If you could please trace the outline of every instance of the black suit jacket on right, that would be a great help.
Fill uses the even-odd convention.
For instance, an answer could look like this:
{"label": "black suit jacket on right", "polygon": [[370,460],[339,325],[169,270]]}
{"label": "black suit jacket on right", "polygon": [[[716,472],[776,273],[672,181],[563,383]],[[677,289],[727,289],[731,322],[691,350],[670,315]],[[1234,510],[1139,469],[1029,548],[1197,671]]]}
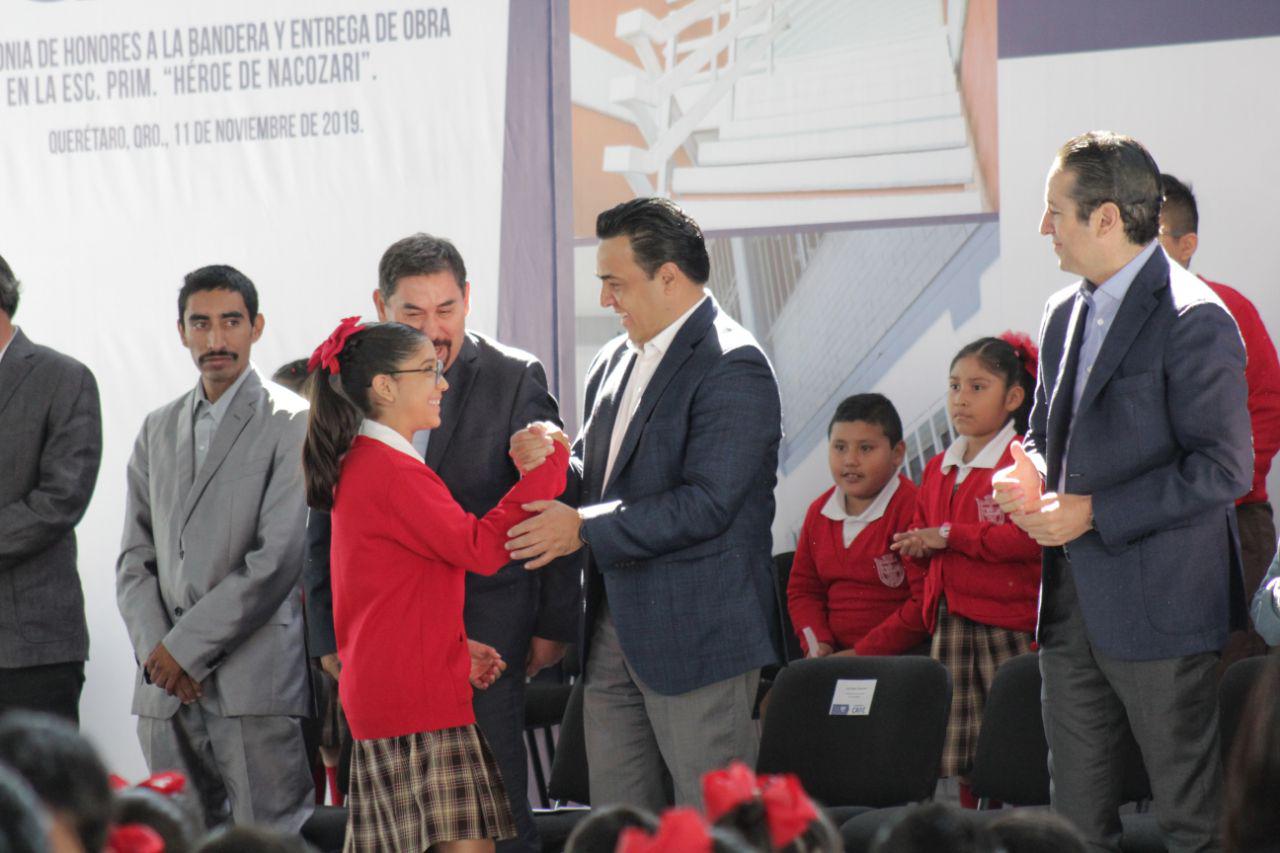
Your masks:
{"label": "black suit jacket on right", "polygon": [[18,329],[0,363],[0,668],[15,668],[86,660],[88,640],[74,529],[85,511],[96,484],[102,448],[99,396],[95,380],[88,368],[72,358],[32,342]]}
{"label": "black suit jacket on right", "polygon": [[[492,509],[520,477],[508,454],[510,436],[534,420],[561,423],[557,402],[548,390],[544,368],[532,355],[469,331],[457,358],[445,375],[450,387],[442,399],[441,426],[432,431],[425,462],[439,474],[459,504],[469,513],[480,517]],[[569,642],[576,640],[580,613],[580,559],[574,554],[534,573],[513,562],[491,576],[466,574],[467,632],[500,647],[505,644],[494,640],[522,627],[511,623],[503,608],[494,609],[492,620],[482,602],[486,596],[514,593],[524,584],[536,584],[539,604],[532,634],[536,636]],[[336,651],[329,572],[329,514],[312,510],[308,521],[305,578],[310,654],[315,658]]]}

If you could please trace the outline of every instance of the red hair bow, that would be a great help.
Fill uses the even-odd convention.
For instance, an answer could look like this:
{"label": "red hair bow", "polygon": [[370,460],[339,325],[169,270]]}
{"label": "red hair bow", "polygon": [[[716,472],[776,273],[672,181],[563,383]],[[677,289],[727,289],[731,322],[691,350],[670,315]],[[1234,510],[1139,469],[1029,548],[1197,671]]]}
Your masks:
{"label": "red hair bow", "polygon": [[818,812],[794,773],[763,777],[761,794],[765,807],[771,842],[776,849],[785,847],[806,831],[811,824],[818,819]]}
{"label": "red hair bow", "polygon": [[322,366],[327,369],[330,374],[337,375],[340,371],[338,356],[343,350],[348,339],[357,332],[364,328],[358,316],[344,318],[328,338],[317,347],[309,359],[307,364],[308,372],[314,371],[317,367]]}
{"label": "red hair bow", "polygon": [[151,827],[141,824],[126,824],[112,829],[108,836],[105,853],[165,853],[165,843],[162,837]]}
{"label": "red hair bow", "polygon": [[998,337],[1012,346],[1020,357],[1027,372],[1034,378],[1038,376],[1038,349],[1029,336],[1024,333],[1007,331]]}
{"label": "red hair bow", "polygon": [[617,853],[711,853],[713,846],[709,828],[701,815],[693,808],[672,808],[663,814],[656,835],[651,836],[640,827],[627,827],[620,835],[616,849]]}
{"label": "red hair bow", "polygon": [[792,774],[756,776],[743,762],[733,762],[728,768],[709,772],[703,776],[703,793],[707,819],[714,822],[743,804],[759,799],[763,802],[771,843],[777,848],[785,847],[807,830],[811,823],[818,819],[817,809],[804,791],[797,777]]}
{"label": "red hair bow", "polygon": [[[186,788],[186,778],[182,773],[174,771],[156,773],[132,787],[149,789],[161,794],[168,796],[179,794]],[[113,791],[118,791],[131,787],[129,782],[116,774],[110,774],[109,783]]]}
{"label": "red hair bow", "polygon": [[725,769],[711,771],[703,775],[702,782],[704,804],[707,820],[713,823],[739,806],[757,798],[760,794],[756,776],[743,762],[735,761]]}

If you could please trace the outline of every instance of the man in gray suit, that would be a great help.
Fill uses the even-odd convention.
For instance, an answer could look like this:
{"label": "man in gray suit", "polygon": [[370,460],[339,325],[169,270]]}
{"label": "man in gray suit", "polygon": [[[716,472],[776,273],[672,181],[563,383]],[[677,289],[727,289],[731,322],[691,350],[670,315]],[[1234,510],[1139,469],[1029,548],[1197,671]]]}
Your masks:
{"label": "man in gray suit", "polygon": [[711,266],[699,226],[669,200],[634,199],[601,214],[597,221],[601,305],[617,312],[627,333],[604,345],[588,370],[585,399],[587,419],[573,452],[573,467],[581,476],[580,511],[555,501],[529,504],[539,515],[513,528],[508,548],[531,569],[551,558],[587,548],[584,717],[592,806],[627,803],[658,810],[666,804],[664,777],[670,775],[678,804],[698,805],[701,775],[736,758],[754,766],[759,737],[752,714],[762,666],[778,661],[779,626],[772,578],[771,533],[781,419],[779,390],[769,361],[751,334],[721,311],[705,288]]}
{"label": "man in gray suit", "polygon": [[201,374],[196,387],[146,417],[129,464],[125,528],[117,572],[118,601],[139,665],[133,704],[142,749],[152,772],[181,767],[193,778],[209,825],[231,819],[296,833],[312,811],[313,785],[306,760],[299,718],[310,714],[301,597],[305,508],[300,459],[306,427],[306,403],[295,394],[261,379],[248,357],[264,326],[251,280],[232,267],[211,265],[188,274],[179,295],[179,333]]}
{"label": "man in gray suit", "polygon": [[52,712],[76,722],[88,645],[83,594],[76,563],[77,550],[74,530],[93,493],[101,458],[101,424],[98,391],[92,372],[74,359],[32,342],[12,322],[19,303],[20,287],[7,263],[0,257],[0,437],[0,608],[0,713],[13,707]]}

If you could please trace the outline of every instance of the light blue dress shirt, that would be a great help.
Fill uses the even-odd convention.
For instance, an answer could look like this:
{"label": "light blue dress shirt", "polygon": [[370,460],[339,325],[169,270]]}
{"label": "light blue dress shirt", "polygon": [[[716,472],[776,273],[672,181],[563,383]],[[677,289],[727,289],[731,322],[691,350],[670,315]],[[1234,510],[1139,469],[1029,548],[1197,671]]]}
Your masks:
{"label": "light blue dress shirt", "polygon": [[1125,297],[1136,276],[1159,247],[1158,241],[1152,240],[1139,254],[1107,280],[1096,286],[1086,280],[1082,282],[1076,297],[1088,306],[1087,324],[1084,330],[1073,393],[1072,419],[1064,447],[1062,472],[1058,487],[1059,492],[1065,492],[1068,450],[1076,412],[1092,370],[1106,337],[1114,322]]}
{"label": "light blue dress shirt", "polygon": [[202,381],[198,382],[194,408],[193,429],[194,469],[196,473],[200,471],[219,426],[239,389],[254,366],[250,363],[229,388],[221,395],[216,403],[210,403],[205,393]]}

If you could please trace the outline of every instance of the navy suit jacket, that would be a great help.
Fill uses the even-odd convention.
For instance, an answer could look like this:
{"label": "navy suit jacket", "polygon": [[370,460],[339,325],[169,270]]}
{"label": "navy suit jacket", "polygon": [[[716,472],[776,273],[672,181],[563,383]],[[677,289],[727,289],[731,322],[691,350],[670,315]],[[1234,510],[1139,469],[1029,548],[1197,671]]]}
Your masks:
{"label": "navy suit jacket", "polygon": [[[1210,288],[1157,249],[1135,278],[1102,345],[1071,422],[1065,492],[1091,495],[1096,528],[1065,546],[1090,641],[1106,655],[1123,660],[1164,659],[1222,649],[1230,627],[1244,624],[1244,595],[1233,502],[1251,489],[1252,455],[1243,344],[1234,320]],[[1041,326],[1040,374],[1026,440],[1026,449],[1046,476],[1047,490],[1057,490],[1069,415],[1068,393],[1057,394],[1078,315],[1078,283],[1051,296]]]}
{"label": "navy suit jacket", "polygon": [[[455,361],[446,374],[450,387],[442,399],[441,426],[432,431],[425,461],[443,480],[460,506],[477,517],[489,512],[520,477],[508,454],[510,436],[534,420],[560,422],[557,402],[549,392],[543,367],[532,355],[469,331]],[[466,629],[470,636],[502,648],[527,644],[529,635],[568,642],[576,640],[580,610],[580,560],[567,557],[535,573],[525,570],[522,563],[510,563],[493,576],[466,574]],[[327,512],[310,511],[304,577],[307,599],[309,653],[316,658],[335,651],[329,564],[330,523]],[[487,605],[488,596],[528,595],[537,602],[537,613],[512,619],[511,608]],[[523,661],[507,661],[513,667],[521,666]]]}
{"label": "navy suit jacket", "polygon": [[600,350],[588,371],[585,398],[586,421],[574,450],[574,464],[582,479],[580,497],[584,507],[588,556],[585,637],[588,641],[605,593],[627,661],[646,685],[665,695],[680,694],[778,661],[779,629],[772,580],[771,541],[778,448],[781,437],[781,404],[771,364],[750,333],[720,311],[710,298],[692,314],[674,338],[645,389],[624,437],[607,483],[603,481],[619,395],[635,358],[621,335]]}

